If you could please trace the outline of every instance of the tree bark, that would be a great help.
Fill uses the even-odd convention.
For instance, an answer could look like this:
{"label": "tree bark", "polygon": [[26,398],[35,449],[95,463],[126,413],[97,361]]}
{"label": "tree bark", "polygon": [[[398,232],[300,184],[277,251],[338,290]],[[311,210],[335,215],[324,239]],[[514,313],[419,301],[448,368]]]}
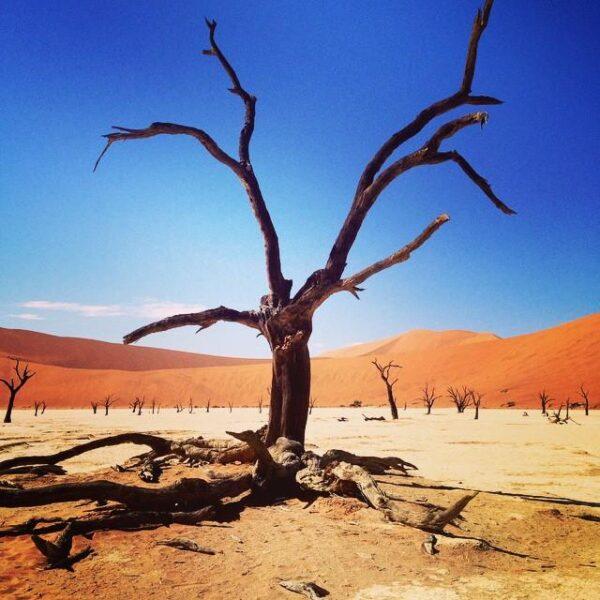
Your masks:
{"label": "tree bark", "polygon": [[281,436],[304,444],[306,423],[307,423],[310,399],[310,357],[307,342],[308,336],[303,335],[294,340],[283,344],[274,348],[271,391],[271,399],[268,430],[266,440],[267,447],[271,445]]}
{"label": "tree bark", "polygon": [[398,418],[398,412],[397,407],[393,393],[392,385],[386,383],[387,391],[388,403],[389,401],[391,411],[392,419],[397,420]]}
{"label": "tree bark", "polygon": [[7,408],[4,419],[4,423],[11,423],[11,417],[15,399],[16,395],[16,394],[11,391],[8,402],[7,407]]}

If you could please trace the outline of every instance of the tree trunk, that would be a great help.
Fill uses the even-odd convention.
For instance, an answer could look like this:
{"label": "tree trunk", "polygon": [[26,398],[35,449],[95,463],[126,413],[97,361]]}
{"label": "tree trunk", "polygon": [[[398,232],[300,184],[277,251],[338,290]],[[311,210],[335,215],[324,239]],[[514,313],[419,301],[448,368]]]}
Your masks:
{"label": "tree trunk", "polygon": [[271,401],[270,405],[268,430],[266,440],[267,446],[272,445],[281,436],[304,444],[305,436],[305,430],[308,416],[310,397],[310,380],[311,376],[309,352],[307,342],[308,336],[301,336],[299,339],[274,347],[272,367]]}
{"label": "tree trunk", "polygon": [[11,423],[11,417],[14,403],[16,394],[15,394],[11,392],[10,394],[4,419],[4,423]]}
{"label": "tree trunk", "polygon": [[387,391],[388,401],[390,405],[392,419],[397,420],[398,418],[398,412],[393,392],[392,386],[386,383]]}
{"label": "tree trunk", "polygon": [[427,410],[426,414],[428,415],[431,414],[431,405],[427,405]]}

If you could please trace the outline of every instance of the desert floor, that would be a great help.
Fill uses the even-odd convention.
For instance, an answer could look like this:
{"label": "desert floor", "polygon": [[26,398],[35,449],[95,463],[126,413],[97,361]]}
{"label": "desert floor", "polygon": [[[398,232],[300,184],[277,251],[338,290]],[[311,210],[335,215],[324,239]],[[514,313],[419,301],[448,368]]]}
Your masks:
{"label": "desert floor", "polygon": [[[472,410],[462,415],[443,408],[426,417],[422,409],[402,410],[399,421],[365,422],[360,414],[388,416],[386,408],[314,408],[306,435],[310,449],[342,448],[360,454],[396,455],[420,467],[412,478],[395,475],[377,476],[389,492],[446,506],[469,488],[485,491],[469,504],[458,527],[446,528],[456,536],[484,539],[498,549],[489,549],[475,541],[438,536],[440,553],[432,557],[420,549],[426,533],[382,520],[381,514],[352,499],[322,498],[309,505],[293,499],[271,507],[249,507],[228,523],[207,523],[199,527],[175,526],[135,532],[95,532],[92,542],[77,539],[76,548],[90,543],[96,554],[75,565],[74,572],[38,570],[44,563],[28,537],[0,537],[0,598],[135,598],[279,599],[298,597],[278,586],[280,579],[310,579],[328,590],[332,599],[377,599],[582,598],[600,597],[600,503],[600,414],[596,410],[587,418],[578,410],[571,413],[576,423],[553,426],[532,409],[526,418],[520,410],[482,410],[479,421],[474,421]],[[19,455],[50,453],[100,436],[131,430],[153,432],[172,438],[224,436],[224,431],[258,428],[267,418],[256,409],[196,409],[193,415],[164,408],[159,415],[136,415],[117,409],[107,416],[90,410],[50,411],[36,419],[30,411],[15,411],[13,424],[0,427],[0,460]],[[9,476],[25,485],[41,485],[80,478],[109,478],[141,485],[135,473],[116,473],[108,468],[140,452],[140,446],[121,446],[94,451],[63,463],[67,476]],[[0,526],[6,527],[36,516],[74,516],[93,509],[92,505],[64,504],[26,509],[0,509]],[[216,550],[215,556],[196,554],[156,545],[156,541],[182,534]],[[167,483],[181,476],[210,476],[216,467],[193,469],[178,467],[166,472],[161,481]],[[338,416],[347,416],[349,422],[337,422]],[[459,489],[438,489],[439,484]],[[228,465],[223,471],[241,468]]]}

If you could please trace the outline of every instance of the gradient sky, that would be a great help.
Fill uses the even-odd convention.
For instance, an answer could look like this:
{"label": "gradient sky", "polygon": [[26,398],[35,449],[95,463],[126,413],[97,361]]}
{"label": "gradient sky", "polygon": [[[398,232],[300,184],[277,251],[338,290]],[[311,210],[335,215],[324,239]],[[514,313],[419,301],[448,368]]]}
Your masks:
{"label": "gradient sky", "polygon": [[[285,275],[294,279],[296,288],[311,271],[322,266],[347,211],[359,174],[378,146],[426,105],[457,90],[477,0],[366,2],[140,2],[78,0],[54,2],[4,0],[0,16],[0,195],[2,271],[0,322],[3,326],[116,341],[133,328],[167,314],[223,304],[240,309],[255,307],[265,288],[262,240],[238,180],[191,139],[167,136],[113,146],[94,175],[91,168],[103,145],[101,137],[114,124],[140,128],[160,119],[202,127],[234,154],[243,111],[217,61],[199,54],[207,46],[204,15],[218,20],[218,39],[246,88],[259,97],[252,159],[279,234]],[[519,214],[513,218],[501,214],[453,164],[415,170],[389,186],[371,212],[350,255],[348,274],[398,249],[442,211],[453,217],[410,261],[370,279],[360,302],[347,294],[337,296],[316,313],[312,351],[384,337],[412,328],[462,328],[491,331],[504,336],[540,329],[599,310],[599,50],[600,2],[498,0],[480,47],[473,92],[501,97],[506,104],[491,108],[488,126],[461,132],[444,148],[460,150]],[[197,336],[190,327],[147,338],[144,344],[218,354],[264,356],[268,346],[251,329],[220,324]],[[444,121],[439,119],[406,149],[411,150]],[[468,112],[470,107],[450,113],[449,118]]]}

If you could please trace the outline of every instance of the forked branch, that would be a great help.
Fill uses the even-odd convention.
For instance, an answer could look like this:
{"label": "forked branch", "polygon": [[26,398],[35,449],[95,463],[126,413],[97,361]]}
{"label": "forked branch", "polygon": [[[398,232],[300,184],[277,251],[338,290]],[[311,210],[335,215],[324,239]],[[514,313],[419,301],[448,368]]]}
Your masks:
{"label": "forked branch", "polygon": [[[489,96],[472,96],[471,91],[475,70],[479,41],[488,23],[493,0],[486,0],[483,9],[479,10],[474,22],[468,47],[462,83],[457,92],[431,105],[423,110],[409,123],[390,137],[375,154],[365,168],[359,180],[351,208],[331,250],[326,267],[331,280],[339,279],[344,271],[348,255],[366,215],[379,194],[367,194],[367,190],[373,185],[378,174],[386,162],[401,145],[415,136],[435,118],[462,105],[490,105],[502,103],[501,101]],[[394,179],[408,168],[426,163],[416,160],[413,164],[397,164],[398,172],[390,180]],[[408,155],[404,160],[414,156]]]}

